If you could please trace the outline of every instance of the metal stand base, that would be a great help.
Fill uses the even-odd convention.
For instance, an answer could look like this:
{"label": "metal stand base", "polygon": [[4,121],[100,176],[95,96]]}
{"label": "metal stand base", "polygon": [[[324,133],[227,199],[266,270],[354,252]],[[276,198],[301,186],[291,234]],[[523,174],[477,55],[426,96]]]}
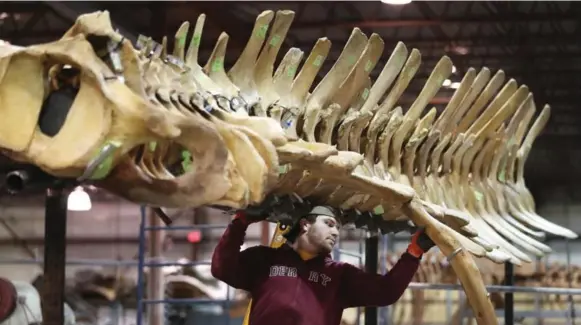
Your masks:
{"label": "metal stand base", "polygon": [[[505,305],[504,316],[505,321],[504,325],[514,325],[514,293],[510,292],[506,292],[504,296],[505,301],[504,302]],[[506,262],[505,265],[505,281],[504,286],[514,286],[514,267],[512,263]]]}
{"label": "metal stand base", "polygon": [[44,283],[41,294],[41,300],[43,319],[43,325],[60,325],[64,324],[64,307],[65,299],[64,295],[65,279],[66,247],[67,200],[67,196],[64,193],[64,187],[60,185],[56,185],[46,190],[45,209],[45,228],[44,251]]}
{"label": "metal stand base", "polygon": [[[377,273],[378,269],[378,250],[379,240],[377,236],[371,236],[366,239],[365,246],[365,270],[368,272]],[[365,325],[378,325],[378,309],[375,307],[365,307]]]}
{"label": "metal stand base", "polygon": [[22,165],[18,168],[7,173],[4,179],[4,186],[8,193],[15,195],[30,192],[45,191],[45,223],[44,246],[44,267],[43,284],[40,292],[43,321],[43,325],[63,325],[65,320],[64,315],[64,307],[65,299],[64,295],[66,255],[67,196],[65,189],[79,183],[72,179],[58,179],[44,172],[37,167],[29,165]]}

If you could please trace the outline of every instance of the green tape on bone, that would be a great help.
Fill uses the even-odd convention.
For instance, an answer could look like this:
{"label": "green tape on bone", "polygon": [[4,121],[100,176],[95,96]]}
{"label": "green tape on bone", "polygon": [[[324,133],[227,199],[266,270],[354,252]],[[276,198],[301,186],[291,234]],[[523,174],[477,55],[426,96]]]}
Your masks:
{"label": "green tape on bone", "polygon": [[223,57],[217,57],[213,62],[211,66],[211,68],[212,72],[216,72],[221,70],[223,67]]}
{"label": "green tape on bone", "polygon": [[347,60],[349,65],[351,66],[351,65],[355,64],[356,60],[355,56],[349,56]]}
{"label": "green tape on bone", "polygon": [[500,168],[499,173],[497,179],[502,182],[506,181],[505,180],[506,174],[505,176],[507,162],[507,158],[505,156],[500,163]]}
{"label": "green tape on bone", "polygon": [[322,55],[318,55],[315,59],[313,64],[318,67],[319,65],[320,67],[323,61],[323,57]]}
{"label": "green tape on bone", "polygon": [[294,77],[295,74],[297,69],[296,67],[288,67],[287,71],[287,75],[290,77]]}
{"label": "green tape on bone", "polygon": [[365,101],[368,98],[370,90],[368,89],[370,88],[365,88],[362,94],[362,97]]}
{"label": "green tape on bone", "polygon": [[177,38],[177,42],[179,47],[184,48],[185,46],[186,41],[186,37],[184,36],[182,36]]}
{"label": "green tape on bone", "polygon": [[201,40],[201,36],[200,34],[197,34],[193,35],[193,37],[192,42],[194,46],[199,47]]}
{"label": "green tape on bone", "polygon": [[121,146],[121,142],[115,141],[109,141],[104,143],[102,147],[94,154],[94,157],[98,157],[103,150],[104,150],[107,145],[111,145],[115,147],[115,148],[97,167],[89,177],[89,179],[93,180],[97,180],[105,178],[111,171],[113,166],[113,157],[116,150]]}
{"label": "green tape on bone", "polygon": [[190,152],[186,150],[183,150],[181,154],[182,154],[182,162],[181,164],[184,171],[184,172],[188,172],[191,170],[192,166],[192,162],[191,157],[192,157]]}
{"label": "green tape on bone", "polygon": [[476,190],[474,190],[474,194],[477,201],[481,201],[483,198],[484,197],[482,193]]}
{"label": "green tape on bone", "polygon": [[153,152],[153,150],[154,152],[157,146],[157,142],[153,141],[149,143],[149,150]]}
{"label": "green tape on bone", "polygon": [[382,205],[379,205],[375,207],[373,211],[374,211],[374,214],[379,215],[385,214],[384,213],[384,209]]}
{"label": "green tape on bone", "polygon": [[270,46],[277,46],[280,41],[281,37],[278,35],[273,35],[273,36],[270,41],[270,43],[269,41]]}
{"label": "green tape on bone", "polygon": [[266,24],[260,26],[257,32],[257,36],[260,38],[265,38],[268,30],[268,25]]}
{"label": "green tape on bone", "polygon": [[365,66],[365,71],[368,72],[371,70],[372,66],[372,62],[370,60],[368,61],[367,62]]}
{"label": "green tape on bone", "polygon": [[284,164],[286,165],[280,165],[279,168],[279,174],[283,174],[287,173],[290,168],[290,165],[288,164]]}
{"label": "green tape on bone", "polygon": [[505,170],[504,168],[499,172],[498,179],[499,181],[504,182],[505,182],[506,178],[505,177]]}

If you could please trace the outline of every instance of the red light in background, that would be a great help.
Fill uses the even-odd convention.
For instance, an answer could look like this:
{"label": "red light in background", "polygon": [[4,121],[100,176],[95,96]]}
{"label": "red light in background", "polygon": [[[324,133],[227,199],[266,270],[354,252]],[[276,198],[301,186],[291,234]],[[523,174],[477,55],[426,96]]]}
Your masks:
{"label": "red light in background", "polygon": [[200,230],[195,230],[190,232],[189,232],[187,236],[187,240],[191,243],[199,243],[201,240],[202,235]]}

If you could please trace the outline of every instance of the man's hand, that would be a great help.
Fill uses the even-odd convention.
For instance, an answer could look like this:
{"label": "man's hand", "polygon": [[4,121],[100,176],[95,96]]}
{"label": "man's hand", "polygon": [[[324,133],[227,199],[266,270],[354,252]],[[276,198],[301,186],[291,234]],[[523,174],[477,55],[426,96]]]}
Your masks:
{"label": "man's hand", "polygon": [[422,228],[415,233],[412,237],[411,242],[408,247],[407,252],[416,257],[419,258],[426,252],[430,249],[436,245],[429,237],[425,232],[425,229]]}

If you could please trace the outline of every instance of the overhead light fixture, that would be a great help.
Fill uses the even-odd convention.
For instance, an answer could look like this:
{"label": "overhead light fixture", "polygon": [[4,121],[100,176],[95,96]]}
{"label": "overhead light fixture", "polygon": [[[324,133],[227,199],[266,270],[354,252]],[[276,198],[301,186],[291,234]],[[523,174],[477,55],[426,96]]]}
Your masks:
{"label": "overhead light fixture", "polygon": [[445,87],[449,87],[452,83],[450,79],[446,79],[445,81],[444,79],[443,86]]}
{"label": "overhead light fixture", "polygon": [[401,5],[408,4],[412,2],[412,0],[381,0],[382,3],[393,5]]}
{"label": "overhead light fixture", "polygon": [[458,89],[460,86],[460,82],[452,82],[450,86],[450,88],[454,89]]}
{"label": "overhead light fixture", "polygon": [[83,187],[78,186],[69,194],[67,202],[67,209],[70,211],[89,211],[92,207],[92,203],[90,197],[88,193],[84,191]]}
{"label": "overhead light fixture", "polygon": [[452,69],[452,73],[456,73],[457,71],[457,69],[453,64]]}

